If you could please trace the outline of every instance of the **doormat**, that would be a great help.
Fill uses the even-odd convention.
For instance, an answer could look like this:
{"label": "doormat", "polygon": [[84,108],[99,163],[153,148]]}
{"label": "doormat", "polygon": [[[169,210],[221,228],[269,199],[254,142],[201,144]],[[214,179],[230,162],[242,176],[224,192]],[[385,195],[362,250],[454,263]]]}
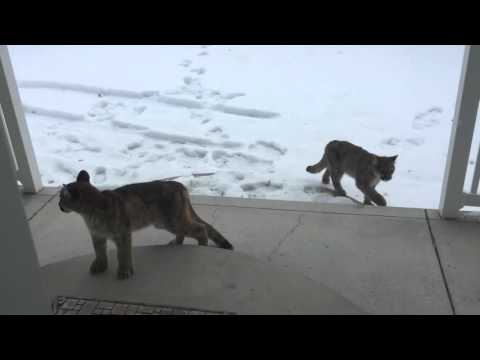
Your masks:
{"label": "doormat", "polygon": [[235,313],[196,309],[179,307],[167,305],[156,305],[140,303],[123,302],[106,300],[79,298],[75,297],[57,296],[52,303],[53,315],[235,315]]}

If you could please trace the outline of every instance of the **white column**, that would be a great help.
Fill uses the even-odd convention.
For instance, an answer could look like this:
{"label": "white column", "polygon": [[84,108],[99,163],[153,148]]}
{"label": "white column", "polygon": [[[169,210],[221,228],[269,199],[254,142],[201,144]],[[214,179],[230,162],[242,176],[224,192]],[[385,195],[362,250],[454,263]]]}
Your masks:
{"label": "white column", "polygon": [[7,136],[3,125],[0,129],[0,163],[2,167],[0,174],[0,306],[0,315],[9,314],[51,314],[50,304],[42,283],[39,264],[30,229],[28,224],[16,178],[15,170],[6,136]]}
{"label": "white column", "polygon": [[27,126],[23,109],[8,51],[7,45],[0,45],[0,101],[13,148],[16,160],[19,168],[18,173],[19,179],[23,186],[24,191],[28,193],[36,193],[42,189],[41,178]]}
{"label": "white column", "polygon": [[456,218],[459,214],[459,209],[463,206],[464,195],[463,190],[470,151],[478,108],[480,95],[480,46],[475,45],[473,46],[466,46],[457,96],[455,113],[443,181],[440,205],[440,214],[445,218]]}

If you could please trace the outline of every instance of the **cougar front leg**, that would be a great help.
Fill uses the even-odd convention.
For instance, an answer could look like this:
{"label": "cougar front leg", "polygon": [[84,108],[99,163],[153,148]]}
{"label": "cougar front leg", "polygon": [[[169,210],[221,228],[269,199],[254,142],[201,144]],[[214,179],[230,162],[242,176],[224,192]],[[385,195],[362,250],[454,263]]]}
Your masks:
{"label": "cougar front leg", "polygon": [[117,254],[118,264],[117,277],[120,279],[126,279],[133,275],[133,267],[132,250],[131,233],[126,234],[118,236],[114,238],[117,248]]}
{"label": "cougar front leg", "polygon": [[377,206],[386,206],[386,201],[384,197],[380,194],[373,188],[372,187],[360,184],[357,183],[357,187],[364,193],[366,199],[368,198],[369,200],[374,202]]}
{"label": "cougar front leg", "polygon": [[92,240],[96,258],[92,263],[90,267],[90,274],[97,274],[102,273],[106,271],[108,267],[107,250],[107,239],[105,238],[92,235]]}

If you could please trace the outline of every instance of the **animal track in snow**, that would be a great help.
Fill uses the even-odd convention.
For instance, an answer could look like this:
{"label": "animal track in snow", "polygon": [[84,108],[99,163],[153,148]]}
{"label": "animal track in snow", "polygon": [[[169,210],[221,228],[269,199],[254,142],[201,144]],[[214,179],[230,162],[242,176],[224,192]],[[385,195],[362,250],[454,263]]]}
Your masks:
{"label": "animal track in snow", "polygon": [[70,164],[62,160],[61,160],[56,163],[56,165],[57,169],[62,172],[72,176],[76,176],[77,172],[77,169],[73,168]]}
{"label": "animal track in snow", "polygon": [[199,83],[198,79],[193,78],[188,76],[187,76],[183,78],[183,81],[185,85],[190,85],[197,84]]}
{"label": "animal track in snow", "polygon": [[412,127],[417,130],[421,130],[427,128],[432,127],[438,124],[439,120],[434,116],[440,114],[443,112],[442,108],[438,107],[433,107],[426,111],[427,112],[417,114],[414,119],[412,123]]}
{"label": "animal track in snow", "polygon": [[182,147],[176,149],[176,152],[181,153],[186,156],[192,158],[204,158],[208,153],[208,151],[200,149],[193,149]]}
{"label": "animal track in snow", "polygon": [[140,142],[136,141],[136,142],[129,143],[127,146],[127,149],[131,151],[139,148],[142,146],[142,142]]}
{"label": "animal track in snow", "polygon": [[403,140],[400,139],[395,137],[391,137],[382,141],[382,144],[386,145],[395,146],[403,142],[405,142],[411,145],[418,146],[423,145],[425,141],[424,138],[420,137],[410,138]]}
{"label": "animal track in snow", "polygon": [[147,108],[147,106],[136,106],[138,107],[134,107],[134,109],[133,109],[135,113],[139,115],[143,113]]}
{"label": "animal track in snow", "polygon": [[98,146],[94,146],[84,145],[83,149],[81,149],[89,152],[98,153],[102,152],[102,148]]}
{"label": "animal track in snow", "polygon": [[199,75],[201,75],[205,73],[206,71],[206,69],[204,68],[194,68],[196,69],[191,69],[190,71]]}
{"label": "animal track in snow", "polygon": [[241,163],[243,165],[254,165],[258,164],[269,165],[273,163],[273,161],[264,159],[251,155],[243,153],[238,152],[234,153],[228,153],[222,150],[217,150],[212,152],[212,159],[217,162],[218,166],[231,166],[233,162]]}
{"label": "animal track in snow", "polygon": [[70,134],[66,135],[64,137],[65,141],[66,139],[69,143],[76,144],[80,144],[80,143],[79,139],[75,136]]}
{"label": "animal track in snow", "polygon": [[145,161],[143,162],[149,163],[153,163],[158,161],[166,157],[163,155],[155,154],[151,154],[143,160]]}
{"label": "animal track in snow", "polygon": [[246,176],[243,173],[234,171],[234,172],[231,173],[232,177],[233,175],[234,180],[239,181],[240,181],[244,180]]}
{"label": "animal track in snow", "polygon": [[268,150],[272,151],[277,154],[284,155],[287,151],[287,149],[282,147],[274,142],[270,141],[259,140],[254,144],[252,144],[248,147],[251,149],[256,149],[257,147],[261,147]]}
{"label": "animal track in snow", "polygon": [[43,116],[57,118],[72,121],[83,121],[85,120],[83,115],[68,113],[70,112],[65,112],[56,110],[46,109],[43,108],[26,105],[24,103],[23,108],[25,113],[35,114]]}
{"label": "animal track in snow", "polygon": [[273,190],[278,190],[283,189],[284,184],[278,183],[274,183],[270,180],[268,181],[263,181],[252,183],[247,183],[240,185],[243,191],[248,192],[255,191],[260,189]]}
{"label": "animal track in snow", "polygon": [[185,67],[189,67],[191,65],[192,61],[188,59],[184,59],[179,65]]}
{"label": "animal track in snow", "polygon": [[219,142],[214,142],[208,139],[172,134],[170,134],[151,130],[142,132],[140,133],[146,137],[157,140],[161,140],[179,144],[192,144],[200,146],[217,146],[227,148],[235,148],[243,146],[243,144],[238,142],[227,141]]}
{"label": "animal track in snow", "polygon": [[219,96],[223,99],[227,100],[231,100],[235,98],[244,96],[247,94],[240,92],[236,92],[232,93],[227,93]]}
{"label": "animal track in snow", "polygon": [[147,127],[133,124],[117,120],[112,120],[112,126],[117,128],[124,129],[140,130],[144,130],[148,129]]}
{"label": "animal track in snow", "polygon": [[217,126],[214,127],[209,130],[209,132],[214,133],[222,133],[223,131],[223,129],[221,127]]}
{"label": "animal track in snow", "polygon": [[423,145],[425,143],[425,139],[423,138],[408,138],[410,139],[406,139],[406,143],[407,142],[412,145],[417,146]]}
{"label": "animal track in snow", "polygon": [[[208,105],[199,101],[160,95],[158,91],[135,91],[105,88],[78,84],[43,81],[24,81],[19,83],[20,88],[41,89],[51,89],[63,91],[67,90],[70,91],[91,94],[96,94],[101,93],[106,96],[110,96],[129,99],[141,99],[154,101],[172,106],[193,109],[208,109],[228,114],[257,118],[272,118],[281,115],[275,112],[253,109],[229,106],[218,104]],[[229,100],[239,96],[244,96],[244,93],[231,93],[223,94],[218,91],[214,92],[205,90],[198,79],[188,76],[183,79],[185,85],[179,90],[170,91],[169,93],[181,94],[189,94],[198,97],[211,97],[216,95],[220,99]],[[91,118],[100,121],[113,120],[118,109],[125,109],[125,104],[121,102],[114,103],[106,100],[100,100],[88,111],[87,115]],[[51,117],[56,117],[74,121],[81,121],[85,120],[83,115],[74,114],[34,107],[24,105],[25,111]],[[138,108],[132,111],[142,112],[141,108]],[[435,111],[436,108],[432,108],[431,111]]]}
{"label": "animal track in snow", "polygon": [[390,137],[388,138],[383,140],[382,143],[383,144],[387,145],[394,146],[400,143],[402,141],[398,138],[394,137]]}
{"label": "animal track in snow", "polygon": [[102,148],[98,146],[85,144],[80,141],[77,136],[69,134],[66,135],[62,137],[69,143],[77,146],[74,150],[70,147],[69,151],[86,151],[91,152],[98,153],[102,151]]}

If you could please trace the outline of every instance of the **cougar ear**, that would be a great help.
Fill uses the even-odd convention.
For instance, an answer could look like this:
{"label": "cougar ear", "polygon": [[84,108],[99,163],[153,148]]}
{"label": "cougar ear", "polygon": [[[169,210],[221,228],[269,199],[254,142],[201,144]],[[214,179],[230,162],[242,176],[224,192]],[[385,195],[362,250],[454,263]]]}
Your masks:
{"label": "cougar ear", "polygon": [[77,178],[77,182],[86,182],[88,183],[90,179],[90,177],[87,171],[83,170],[81,170],[78,175]]}
{"label": "cougar ear", "polygon": [[395,162],[398,156],[399,155],[396,155],[389,158],[394,162]]}

